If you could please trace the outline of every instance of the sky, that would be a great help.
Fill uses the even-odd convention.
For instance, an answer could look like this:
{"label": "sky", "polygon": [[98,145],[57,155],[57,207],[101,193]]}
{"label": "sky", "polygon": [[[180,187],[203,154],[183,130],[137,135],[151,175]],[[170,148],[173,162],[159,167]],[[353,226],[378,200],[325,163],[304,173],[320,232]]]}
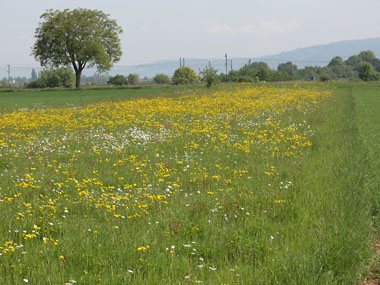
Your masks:
{"label": "sky", "polygon": [[35,40],[34,34],[40,20],[39,16],[48,9],[65,9],[84,8],[101,10],[117,21],[124,31],[120,36],[121,40],[123,55],[118,65],[123,66],[137,65],[162,60],[183,58],[201,58],[206,59],[223,58],[226,52],[230,58],[239,57],[246,57],[250,58],[269,55],[298,48],[344,40],[350,40],[380,37],[380,0],[372,0],[233,0],[96,0],[0,0],[0,21],[1,33],[0,56],[0,71],[9,63],[12,67],[31,66],[40,66],[31,55],[31,48]]}

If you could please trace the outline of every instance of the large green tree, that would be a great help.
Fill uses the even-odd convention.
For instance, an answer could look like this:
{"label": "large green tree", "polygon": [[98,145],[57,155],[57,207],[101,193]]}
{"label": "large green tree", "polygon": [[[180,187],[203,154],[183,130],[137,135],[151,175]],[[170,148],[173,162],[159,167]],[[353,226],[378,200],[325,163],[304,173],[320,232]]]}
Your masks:
{"label": "large green tree", "polygon": [[72,66],[76,75],[76,87],[80,88],[80,81],[82,72],[85,67],[91,67],[96,66],[99,72],[102,72],[110,69],[113,63],[119,61],[122,53],[120,45],[119,33],[122,33],[122,29],[115,20],[109,19],[109,16],[101,11],[80,8],[72,10],[66,9],[62,11],[56,10],[48,10],[40,16],[44,21],[37,27],[35,35],[36,41],[33,47],[32,53],[42,66],[49,67]]}
{"label": "large green tree", "polygon": [[193,69],[192,69],[188,67],[181,67],[176,70],[175,70],[174,74],[172,78],[172,82],[177,85],[189,84],[193,84],[198,82],[199,81],[199,77],[198,76]]}
{"label": "large green tree", "polygon": [[170,79],[166,74],[160,73],[161,74],[156,74],[153,79],[153,82],[157,84],[168,84],[170,83]]}

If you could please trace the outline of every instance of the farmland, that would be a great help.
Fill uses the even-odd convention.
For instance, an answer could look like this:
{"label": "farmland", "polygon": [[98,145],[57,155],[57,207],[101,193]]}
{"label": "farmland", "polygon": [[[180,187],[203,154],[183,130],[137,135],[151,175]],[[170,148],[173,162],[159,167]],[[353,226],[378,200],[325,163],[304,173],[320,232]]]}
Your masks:
{"label": "farmland", "polygon": [[[211,89],[175,87],[101,90],[0,92],[0,211],[2,218],[0,225],[0,283],[41,283],[170,284],[174,283],[257,284],[316,284],[337,283],[352,284],[365,279],[372,253],[373,231],[372,216],[376,216],[376,175],[369,175],[377,167],[375,138],[364,139],[373,132],[365,128],[372,122],[367,109],[373,103],[364,99],[377,92],[376,86],[305,84],[272,85],[230,84]],[[369,92],[367,97],[361,97],[362,89]]]}

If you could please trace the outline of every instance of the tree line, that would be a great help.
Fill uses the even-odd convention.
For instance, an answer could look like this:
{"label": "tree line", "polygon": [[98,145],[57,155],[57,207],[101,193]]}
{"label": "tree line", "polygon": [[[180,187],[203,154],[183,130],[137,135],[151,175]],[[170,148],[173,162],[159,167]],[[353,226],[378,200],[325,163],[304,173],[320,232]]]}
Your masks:
{"label": "tree line", "polygon": [[282,63],[278,65],[277,70],[273,70],[264,62],[249,62],[240,69],[236,71],[232,71],[227,75],[221,75],[223,81],[243,82],[260,81],[278,81],[301,80],[315,80],[326,81],[334,79],[352,79],[359,78],[365,81],[376,80],[380,80],[380,61],[373,52],[368,50],[360,52],[358,55],[354,55],[345,60],[344,60],[339,56],[332,58],[328,65],[323,67],[317,66],[308,66],[302,69],[298,69],[296,65],[291,62]]}
{"label": "tree line", "polygon": [[[308,66],[299,70],[293,62],[288,62],[279,64],[276,70],[271,69],[266,62],[249,62],[237,71],[230,71],[227,75],[223,73],[219,74],[217,70],[212,67],[211,63],[203,69],[197,74],[194,70],[188,67],[181,67],[176,70],[172,77],[162,73],[158,74],[151,79],[144,78],[143,82],[150,82],[156,84],[173,84],[177,85],[194,84],[201,82],[205,82],[208,87],[218,82],[249,82],[270,81],[268,82],[299,80],[317,80],[324,81],[340,79],[360,79],[364,81],[369,81],[380,80],[380,61],[373,52],[368,50],[352,56],[345,60],[338,56],[332,58],[328,65],[323,67],[317,66]],[[75,74],[69,66],[52,69],[45,69],[37,75],[33,69],[32,74],[32,81],[23,83],[28,88],[74,87],[76,80]],[[83,76],[83,81],[88,84],[100,82],[104,84],[119,86],[126,85],[135,85],[141,83],[142,81],[138,74],[120,75],[111,76],[98,74],[93,76]]]}

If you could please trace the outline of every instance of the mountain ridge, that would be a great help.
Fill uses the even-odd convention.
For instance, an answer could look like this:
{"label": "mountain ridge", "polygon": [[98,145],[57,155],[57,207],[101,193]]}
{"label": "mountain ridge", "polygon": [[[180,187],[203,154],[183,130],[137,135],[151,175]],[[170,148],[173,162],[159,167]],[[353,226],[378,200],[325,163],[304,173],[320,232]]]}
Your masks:
{"label": "mountain ridge", "polygon": [[[299,48],[271,55],[250,58],[246,57],[228,59],[228,73],[231,69],[231,64],[230,60],[232,60],[232,68],[236,70],[247,64],[249,60],[254,61],[262,61],[267,63],[271,69],[276,69],[278,64],[290,61],[299,68],[303,68],[306,66],[326,66],[333,57],[340,56],[345,60],[350,56],[355,55],[364,50],[372,50],[376,55],[380,55],[380,37],[377,38],[339,41],[326,44],[315,45],[307,47]],[[172,77],[174,72],[179,66],[179,60],[167,60],[163,59],[150,63],[131,66],[115,66],[110,70],[109,75],[113,75],[120,74],[125,76],[131,73],[137,73],[142,78],[146,77],[151,78],[160,72]],[[193,69],[197,72],[207,66],[209,62],[221,73],[225,73],[225,58],[213,59],[185,58],[185,65]],[[12,77],[23,76],[30,77],[32,67],[18,68],[17,67],[12,70]],[[90,68],[84,70],[83,74],[90,76],[96,74],[96,69]],[[37,72],[40,69],[35,68]],[[6,76],[2,74],[0,77]]]}
{"label": "mountain ridge", "polygon": [[[254,61],[262,61],[267,63],[271,69],[276,69],[278,64],[290,61],[298,66],[298,68],[303,68],[306,66],[326,66],[334,56],[340,56],[345,60],[352,55],[356,55],[365,50],[372,50],[376,55],[380,55],[380,37],[364,39],[339,41],[326,44],[315,45],[291,50],[271,55],[248,58],[244,57],[240,58],[231,58],[233,67],[236,70],[247,64],[249,60]],[[142,76],[152,77],[158,73],[163,73],[171,76],[179,66],[179,60],[163,60],[127,68],[129,73],[136,73]],[[208,61],[221,73],[225,73],[225,59],[194,59],[190,58],[185,60],[185,65],[193,69],[197,72],[201,69],[208,65]],[[117,74],[117,68],[116,66],[111,74]],[[231,68],[230,63],[228,60],[228,72]]]}

